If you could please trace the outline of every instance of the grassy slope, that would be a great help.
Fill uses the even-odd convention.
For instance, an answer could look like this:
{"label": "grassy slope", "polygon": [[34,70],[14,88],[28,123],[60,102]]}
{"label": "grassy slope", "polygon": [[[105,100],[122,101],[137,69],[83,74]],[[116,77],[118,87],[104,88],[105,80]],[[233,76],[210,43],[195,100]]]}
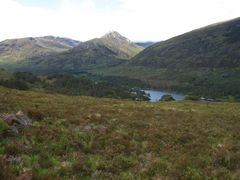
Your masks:
{"label": "grassy slope", "polygon": [[[94,179],[145,179],[156,178],[197,179],[217,178],[222,179],[236,179],[240,176],[239,165],[240,157],[239,130],[240,104],[232,103],[198,103],[188,102],[158,103],[147,103],[119,100],[84,97],[71,97],[59,95],[51,95],[33,92],[24,92],[0,88],[0,113],[13,112],[21,110],[32,115],[33,119],[43,119],[39,121],[35,121],[32,126],[25,128],[17,138],[0,137],[0,178],[5,179],[12,176],[32,176],[37,179],[71,179]],[[17,157],[21,157],[10,164],[6,163],[4,155]],[[2,123],[0,129],[4,129]]]}
{"label": "grassy slope", "polygon": [[73,74],[86,72],[90,69],[91,70],[95,70],[101,68],[107,69],[110,67],[114,67],[126,62],[127,60],[123,59],[119,59],[115,57],[111,56],[102,56],[97,58],[90,56],[82,56],[81,54],[77,53],[73,53],[63,52],[65,53],[60,53],[56,55],[51,55],[43,56],[36,58],[32,59],[31,63],[27,62],[22,64],[15,65],[17,64],[1,64],[1,67],[8,69],[11,69],[16,71],[20,71],[36,73],[43,74],[65,73]]}
{"label": "grassy slope", "polygon": [[239,39],[240,31],[240,18],[238,18],[233,20],[225,22],[212,25],[199,29],[178,36],[162,42],[157,43],[150,47],[145,49],[132,59],[132,65],[139,65],[162,68],[167,68],[170,70],[177,68],[216,68],[220,67],[225,68],[231,68],[240,67],[239,55],[240,43],[240,37]]}

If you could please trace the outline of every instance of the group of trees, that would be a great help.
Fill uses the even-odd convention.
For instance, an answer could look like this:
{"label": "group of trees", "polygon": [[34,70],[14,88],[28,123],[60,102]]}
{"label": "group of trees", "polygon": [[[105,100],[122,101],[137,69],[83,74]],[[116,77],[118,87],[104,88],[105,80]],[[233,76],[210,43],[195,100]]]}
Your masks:
{"label": "group of trees", "polygon": [[109,81],[106,79],[93,80],[86,77],[60,74],[44,76],[39,77],[30,73],[20,72],[15,73],[11,73],[8,78],[2,79],[0,77],[0,85],[5,87],[17,89],[22,90],[27,90],[40,88],[47,91],[70,95],[81,95],[99,97],[119,98],[123,99],[142,100],[149,100],[147,95],[143,92],[139,90],[134,89],[125,85],[118,84],[113,82],[111,77]]}
{"label": "group of trees", "polygon": [[46,78],[46,82],[52,82],[50,83],[46,83],[45,86],[46,89],[60,93],[72,95],[82,95],[98,97],[102,97],[119,98],[123,99],[144,100],[148,100],[148,96],[144,93],[142,93],[142,91],[137,90],[133,90],[132,88],[125,86],[119,85],[106,81],[96,81],[89,79],[85,77],[77,77],[70,75],[51,75]]}
{"label": "group of trees", "polygon": [[33,84],[39,83],[40,81],[40,79],[36,76],[31,74],[31,73],[20,72],[16,72],[10,75],[12,76],[9,78],[4,79],[0,79],[0,85],[3,86],[10,88],[22,90],[29,90]]}

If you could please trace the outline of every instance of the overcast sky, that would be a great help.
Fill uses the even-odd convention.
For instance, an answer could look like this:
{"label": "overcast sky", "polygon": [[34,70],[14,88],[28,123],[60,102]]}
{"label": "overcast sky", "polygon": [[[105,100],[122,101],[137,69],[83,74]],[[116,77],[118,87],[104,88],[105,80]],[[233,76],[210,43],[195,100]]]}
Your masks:
{"label": "overcast sky", "polygon": [[50,35],[67,37],[83,41],[91,39],[95,37],[99,37],[109,31],[115,30],[133,41],[155,41],[164,40],[191,30],[214,23],[238,17],[240,17],[240,0],[0,0],[0,40],[24,37]]}

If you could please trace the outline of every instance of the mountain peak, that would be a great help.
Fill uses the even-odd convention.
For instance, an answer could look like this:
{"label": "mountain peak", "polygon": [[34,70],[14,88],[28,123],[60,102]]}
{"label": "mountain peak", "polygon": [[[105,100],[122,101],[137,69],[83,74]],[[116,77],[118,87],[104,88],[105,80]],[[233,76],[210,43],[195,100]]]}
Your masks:
{"label": "mountain peak", "polygon": [[121,35],[121,34],[116,31],[111,31],[109,32],[102,37],[103,38],[108,38],[120,40],[124,40],[127,41],[125,40],[130,41],[125,37]]}

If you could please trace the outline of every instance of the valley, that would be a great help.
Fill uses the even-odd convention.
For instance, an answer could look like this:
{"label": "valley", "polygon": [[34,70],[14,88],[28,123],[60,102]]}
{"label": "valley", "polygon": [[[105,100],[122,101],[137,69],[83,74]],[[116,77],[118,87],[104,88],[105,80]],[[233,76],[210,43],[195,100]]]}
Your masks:
{"label": "valley", "polygon": [[[239,45],[239,41],[233,40],[238,32],[240,19],[238,18],[232,20],[204,27],[164,41],[148,46],[142,47],[132,42],[117,32],[110,32],[101,37],[90,40],[86,42],[82,42],[71,48],[67,45],[68,40],[63,48],[63,42],[58,40],[54,43],[51,37],[51,43],[43,38],[35,38],[35,40],[41,40],[42,44],[54,44],[54,51],[46,50],[47,45],[43,47],[37,47],[40,45],[34,45],[34,40],[24,39],[19,42],[23,43],[29,41],[26,45],[19,49],[12,47],[11,53],[12,57],[6,54],[2,48],[2,56],[0,52],[0,59],[4,59],[0,64],[1,67],[18,71],[26,71],[41,74],[59,74],[63,73],[77,75],[82,74],[92,75],[121,77],[140,80],[149,85],[149,88],[173,91],[186,94],[202,96],[207,98],[222,99],[226,100],[231,99],[239,100],[240,89],[239,74],[239,58],[238,53]],[[6,47],[8,41],[4,41],[0,47]],[[15,62],[18,57],[18,63]],[[32,45],[28,47],[30,42]],[[59,48],[62,48],[59,53]],[[30,52],[35,54],[25,53]]]}
{"label": "valley", "polygon": [[238,180],[240,176],[240,65],[240,17],[197,29],[160,42],[146,41],[132,41],[115,31],[111,31],[102,36],[85,41],[81,41],[55,36],[30,37],[15,39],[10,39],[0,42],[0,179],[7,180],[83,179],[89,180],[94,179],[133,180],[138,179],[169,180],[174,179],[187,180],[210,180],[225,179]]}

